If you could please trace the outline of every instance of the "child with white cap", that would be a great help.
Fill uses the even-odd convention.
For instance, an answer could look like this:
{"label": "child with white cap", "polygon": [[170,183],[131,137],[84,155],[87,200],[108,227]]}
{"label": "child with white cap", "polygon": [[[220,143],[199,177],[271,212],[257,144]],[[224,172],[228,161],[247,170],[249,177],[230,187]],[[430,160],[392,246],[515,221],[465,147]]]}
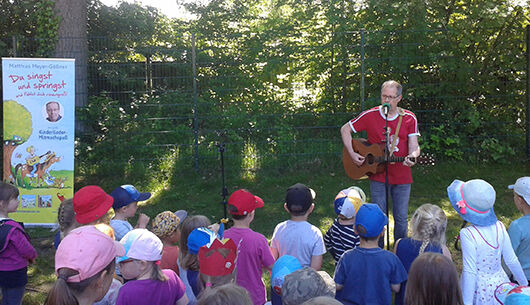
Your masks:
{"label": "child with white cap", "polygon": [[463,268],[461,279],[462,293],[464,304],[470,304],[493,305],[498,303],[494,297],[494,292],[497,286],[510,280],[502,268],[501,259],[503,259],[520,285],[527,285],[528,283],[511,245],[510,239],[503,224],[496,218],[493,207],[496,197],[496,193],[493,187],[486,181],[479,179],[474,179],[466,182],[455,179],[447,189],[449,199],[453,207],[460,216],[472,225],[461,229],[460,238],[462,246]]}
{"label": "child with white cap", "polygon": [[514,191],[514,203],[516,207],[524,216],[512,222],[509,227],[508,230],[513,249],[521,264],[527,279],[530,280],[530,177],[522,177],[517,180],[515,184],[508,187]]}
{"label": "child with white cap", "polygon": [[63,239],[58,248],[55,257],[55,271],[58,279],[49,292],[46,300],[45,305],[66,304],[92,305],[93,303],[102,299],[107,292],[112,282],[116,257],[124,254],[123,246],[116,242],[104,233],[99,230],[94,226],[82,226],[72,231]]}
{"label": "child with white cap", "polygon": [[335,198],[334,207],[337,217],[324,236],[324,243],[328,252],[332,255],[337,263],[344,252],[359,246],[360,242],[359,236],[355,231],[353,227],[355,223],[355,216],[360,206],[366,202],[366,196],[363,190],[356,186],[352,186],[339,192]]}
{"label": "child with white cap", "polygon": [[145,229],[134,229],[125,235],[120,242],[125,247],[125,255],[118,258],[117,260],[120,272],[123,277],[128,280],[120,289],[116,305],[125,305],[132,304],[136,305],[169,304],[183,305],[189,303],[185,293],[185,287],[183,283],[173,270],[167,269],[162,270],[159,266],[162,255],[163,244],[158,237],[151,232]]}

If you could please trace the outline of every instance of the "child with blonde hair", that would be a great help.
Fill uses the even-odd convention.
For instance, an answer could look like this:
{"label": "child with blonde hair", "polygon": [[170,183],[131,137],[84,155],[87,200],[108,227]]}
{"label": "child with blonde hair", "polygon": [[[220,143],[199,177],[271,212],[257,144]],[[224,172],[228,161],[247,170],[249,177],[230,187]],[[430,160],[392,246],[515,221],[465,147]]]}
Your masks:
{"label": "child with blonde hair", "polygon": [[[415,212],[412,217],[410,222],[411,234],[411,238],[404,238],[397,240],[394,247],[394,251],[403,264],[408,274],[408,272],[413,261],[420,255],[425,252],[432,252],[441,253],[451,260],[451,255],[445,244],[446,239],[445,235],[447,224],[447,219],[445,214],[441,208],[432,204],[422,204]],[[396,294],[395,303],[397,305],[403,304],[404,297],[405,293],[406,281],[405,281],[400,292]]]}
{"label": "child with blonde hair", "polygon": [[119,292],[116,305],[137,305],[168,304],[184,305],[188,303],[184,284],[173,270],[167,269],[162,270],[159,265],[162,255],[163,245],[159,238],[151,232],[145,229],[134,229],[126,234],[119,242],[125,247],[125,255],[117,259],[119,269],[122,276],[129,281],[124,284]]}
{"label": "child with blonde hair", "polygon": [[99,230],[94,226],[84,226],[71,231],[63,240],[57,250],[55,257],[55,270],[57,277],[57,281],[49,292],[46,300],[45,305],[64,305],[68,304],[91,305],[103,298],[111,285],[113,277],[116,257],[124,254],[123,246],[116,242],[104,233]]}
{"label": "child with blonde hair", "polygon": [[2,293],[2,304],[21,304],[27,282],[27,265],[35,262],[37,254],[30,242],[30,238],[24,230],[23,224],[17,222],[9,218],[9,213],[16,212],[19,204],[18,196],[19,192],[16,187],[8,183],[0,182],[0,286]]}
{"label": "child with blonde hair", "polygon": [[460,230],[460,238],[462,246],[463,269],[461,276],[461,285],[464,304],[495,305],[497,302],[493,296],[496,288],[501,284],[509,281],[508,277],[502,267],[502,259],[514,276],[515,280],[521,285],[529,284],[512,247],[510,239],[502,222],[498,221],[493,208],[496,197],[496,193],[493,187],[486,181],[479,179],[474,179],[466,182],[455,179],[447,189],[449,199],[454,209],[463,219],[471,225]]}

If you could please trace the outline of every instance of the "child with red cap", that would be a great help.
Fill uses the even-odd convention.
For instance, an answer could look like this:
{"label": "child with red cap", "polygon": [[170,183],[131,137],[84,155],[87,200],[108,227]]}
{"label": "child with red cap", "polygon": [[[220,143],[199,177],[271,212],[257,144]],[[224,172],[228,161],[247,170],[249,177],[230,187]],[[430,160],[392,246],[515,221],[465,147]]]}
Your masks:
{"label": "child with red cap", "polygon": [[95,185],[89,185],[80,189],[74,194],[73,201],[73,207],[75,215],[75,220],[82,225],[92,225],[100,222],[104,222],[104,217],[113,205],[113,198],[109,195],[101,188]]}
{"label": "child with red cap", "polygon": [[266,294],[264,282],[261,277],[263,269],[271,270],[275,260],[271,252],[266,238],[261,234],[250,229],[250,224],[254,220],[256,208],[262,208],[264,204],[263,200],[259,197],[252,194],[247,190],[242,189],[236,191],[229,197],[228,204],[228,210],[232,217],[234,222],[234,226],[224,232],[224,237],[232,239],[238,247],[238,258],[236,262],[236,283],[248,290],[255,305],[263,305],[266,301]]}

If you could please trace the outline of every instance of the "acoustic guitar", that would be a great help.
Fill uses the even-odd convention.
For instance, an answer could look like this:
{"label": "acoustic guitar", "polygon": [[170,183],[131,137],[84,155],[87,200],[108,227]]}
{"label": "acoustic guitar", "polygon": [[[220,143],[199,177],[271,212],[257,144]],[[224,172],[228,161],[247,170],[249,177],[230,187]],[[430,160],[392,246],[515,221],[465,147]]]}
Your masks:
{"label": "acoustic guitar", "polygon": [[[353,161],[348,151],[344,147],[342,157],[343,165],[347,175],[351,178],[356,180],[363,179],[373,174],[383,172],[384,170],[384,160],[385,162],[383,144],[371,144],[365,139],[352,139],[352,147],[355,152],[365,157],[365,161],[361,166],[357,166]],[[418,164],[434,164],[434,158],[429,155],[415,158],[409,158],[414,162]],[[388,161],[392,163],[405,161],[406,157],[401,157],[391,156]]]}

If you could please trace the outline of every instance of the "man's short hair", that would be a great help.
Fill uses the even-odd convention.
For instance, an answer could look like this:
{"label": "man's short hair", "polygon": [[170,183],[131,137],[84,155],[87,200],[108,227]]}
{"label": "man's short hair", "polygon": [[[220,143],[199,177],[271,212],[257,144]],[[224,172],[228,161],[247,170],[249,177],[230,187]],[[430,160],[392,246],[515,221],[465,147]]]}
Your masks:
{"label": "man's short hair", "polygon": [[61,107],[59,102],[55,101],[51,101],[47,103],[46,103],[45,107],[46,105],[46,109],[48,105],[53,103],[57,104],[57,105],[59,108],[60,110]]}
{"label": "man's short hair", "polygon": [[396,81],[392,80],[388,80],[383,83],[381,87],[381,93],[385,87],[393,87],[397,89],[397,96],[401,96],[402,94],[402,85]]}

